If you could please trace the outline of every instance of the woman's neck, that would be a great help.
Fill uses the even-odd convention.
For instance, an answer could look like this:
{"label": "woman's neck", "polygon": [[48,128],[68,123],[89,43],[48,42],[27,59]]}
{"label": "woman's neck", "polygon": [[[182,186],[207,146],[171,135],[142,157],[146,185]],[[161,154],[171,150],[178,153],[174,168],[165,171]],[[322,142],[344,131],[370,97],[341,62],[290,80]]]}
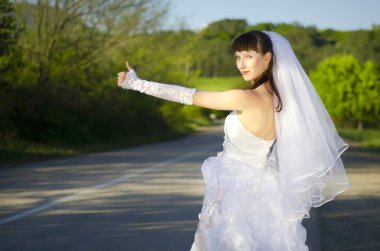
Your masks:
{"label": "woman's neck", "polygon": [[256,92],[264,95],[273,95],[273,92],[271,87],[269,81],[267,81],[253,90]]}

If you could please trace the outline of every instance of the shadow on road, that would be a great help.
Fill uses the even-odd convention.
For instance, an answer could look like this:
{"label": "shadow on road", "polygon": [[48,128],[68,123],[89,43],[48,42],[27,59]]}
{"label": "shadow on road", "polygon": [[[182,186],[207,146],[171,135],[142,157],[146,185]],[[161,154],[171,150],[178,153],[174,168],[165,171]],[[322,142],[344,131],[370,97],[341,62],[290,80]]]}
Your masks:
{"label": "shadow on road", "polygon": [[152,196],[147,193],[136,193],[132,196],[119,195],[113,196],[108,195],[95,201],[91,198],[74,201],[27,218],[13,224],[0,227],[1,239],[1,245],[0,250],[53,250],[97,250],[182,250],[187,246],[189,250],[192,243],[197,221],[197,213],[200,209],[201,200],[200,196],[185,196],[175,191],[171,194],[158,195]]}
{"label": "shadow on road", "polygon": [[327,203],[318,209],[320,220],[320,233],[321,247],[323,251],[349,251],[371,251],[380,250],[380,153],[359,147],[350,147],[342,156],[348,175],[351,185],[350,189],[337,196],[336,200]]}
{"label": "shadow on road", "polygon": [[371,251],[380,250],[380,197],[373,197],[361,198],[341,199],[326,205],[319,211],[320,215],[320,226],[323,233],[321,239],[321,246],[323,251],[343,250]]}

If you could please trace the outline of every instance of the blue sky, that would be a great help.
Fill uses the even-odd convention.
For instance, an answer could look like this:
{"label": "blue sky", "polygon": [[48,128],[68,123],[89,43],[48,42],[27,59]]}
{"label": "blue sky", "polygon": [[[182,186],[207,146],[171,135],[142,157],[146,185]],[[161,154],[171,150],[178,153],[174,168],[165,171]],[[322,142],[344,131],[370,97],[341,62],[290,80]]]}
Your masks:
{"label": "blue sky", "polygon": [[246,19],[249,24],[254,24],[262,22],[270,22],[274,23],[283,22],[298,22],[305,26],[314,25],[320,29],[330,28],[340,30],[371,29],[373,23],[380,25],[380,0],[260,0],[262,1],[254,0],[167,0],[171,5],[171,10],[166,24],[172,28],[178,28],[178,23],[185,22],[185,27],[196,30],[205,26],[211,22],[220,20],[226,18],[233,18]]}

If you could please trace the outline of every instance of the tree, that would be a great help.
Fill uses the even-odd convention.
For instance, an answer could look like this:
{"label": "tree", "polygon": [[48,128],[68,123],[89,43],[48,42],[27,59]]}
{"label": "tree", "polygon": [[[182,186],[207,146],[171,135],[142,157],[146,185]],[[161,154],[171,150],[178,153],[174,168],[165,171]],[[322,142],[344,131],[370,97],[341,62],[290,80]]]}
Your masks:
{"label": "tree", "polygon": [[234,38],[245,30],[247,26],[246,20],[238,19],[224,19],[210,24],[198,33],[198,40],[197,45],[195,48],[197,57],[195,65],[199,72],[201,72],[203,76],[212,77],[236,75],[237,71],[233,58],[233,53],[231,49],[231,43]]}
{"label": "tree", "polygon": [[33,72],[37,73],[36,81],[41,87],[46,86],[50,87],[55,81],[50,78],[56,64],[62,63],[67,65],[60,72],[67,76],[73,70],[79,69],[83,70],[99,62],[103,61],[107,53],[126,44],[128,37],[132,34],[148,30],[154,28],[154,24],[166,10],[151,0],[115,0],[111,1],[103,0],[40,0],[36,1],[23,1],[18,6],[18,11],[26,31],[23,35],[21,45],[28,58],[36,68]]}
{"label": "tree", "polygon": [[20,59],[20,54],[17,49],[17,43],[20,30],[17,24],[13,7],[9,0],[0,0],[0,115],[0,139],[4,141],[14,137],[15,133],[14,129],[10,120],[10,117],[13,112],[13,104],[15,93],[13,86],[15,73],[19,67]]}
{"label": "tree", "polygon": [[376,66],[372,61],[366,61],[362,67],[362,70],[359,76],[360,80],[360,84],[358,87],[358,99],[357,104],[354,109],[358,111],[359,117],[358,122],[359,129],[363,128],[363,122],[366,122],[370,125],[374,127],[379,127],[380,115],[380,73],[379,66]]}
{"label": "tree", "polygon": [[207,27],[200,31],[202,37],[206,39],[210,39],[217,38],[221,40],[228,41],[230,41],[240,33],[247,27],[247,23],[246,20],[242,19],[224,19],[222,20],[210,23]]}
{"label": "tree", "polygon": [[160,18],[166,11],[166,5],[152,0],[115,0],[111,1],[101,0],[41,0],[37,1],[20,1],[14,4],[18,20],[23,28],[18,44],[18,50],[22,52],[24,65],[12,76],[12,91],[4,94],[8,102],[0,108],[7,111],[1,114],[4,128],[0,128],[0,134],[11,135],[2,129],[14,128],[17,140],[25,140],[29,142],[49,143],[79,143],[110,139],[121,136],[125,137],[147,128],[148,123],[131,123],[134,117],[126,115],[120,118],[120,114],[130,111],[144,113],[149,119],[157,121],[156,128],[166,126],[157,108],[152,101],[144,107],[132,98],[125,100],[127,95],[115,86],[114,74],[122,69],[126,54],[119,56],[124,59],[113,62],[113,56],[120,48],[127,49],[135,46],[137,34],[152,33],[158,28]]}
{"label": "tree", "polygon": [[0,55],[4,55],[10,47],[14,45],[16,39],[17,27],[15,20],[13,7],[9,0],[0,0]]}
{"label": "tree", "polygon": [[17,43],[18,33],[19,35],[19,29],[17,25],[12,4],[7,0],[0,0],[0,83],[4,84],[6,80],[5,81],[6,72],[11,65],[15,58],[13,58],[15,51],[15,47]]}
{"label": "tree", "polygon": [[337,55],[327,58],[320,62],[316,70],[311,72],[310,76],[326,107],[330,114],[342,125],[356,126],[360,131],[365,126],[374,126],[374,122],[379,118],[379,104],[378,97],[380,93],[379,80],[379,72],[372,62],[367,62],[363,65],[352,55],[347,55],[343,56]]}

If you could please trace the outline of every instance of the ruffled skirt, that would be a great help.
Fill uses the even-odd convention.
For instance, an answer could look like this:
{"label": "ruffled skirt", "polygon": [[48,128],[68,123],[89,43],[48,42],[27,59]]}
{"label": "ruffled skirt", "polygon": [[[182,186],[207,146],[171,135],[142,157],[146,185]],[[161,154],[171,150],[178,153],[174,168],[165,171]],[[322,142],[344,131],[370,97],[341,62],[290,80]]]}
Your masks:
{"label": "ruffled skirt", "polygon": [[210,157],[203,163],[202,172],[205,183],[205,191],[203,205],[199,218],[198,228],[195,234],[195,239],[190,251],[289,251],[309,250],[305,244],[306,238],[306,231],[299,221],[288,221],[282,220],[281,194],[277,172],[264,169],[261,163],[247,165],[236,159],[218,156],[219,157]]}

